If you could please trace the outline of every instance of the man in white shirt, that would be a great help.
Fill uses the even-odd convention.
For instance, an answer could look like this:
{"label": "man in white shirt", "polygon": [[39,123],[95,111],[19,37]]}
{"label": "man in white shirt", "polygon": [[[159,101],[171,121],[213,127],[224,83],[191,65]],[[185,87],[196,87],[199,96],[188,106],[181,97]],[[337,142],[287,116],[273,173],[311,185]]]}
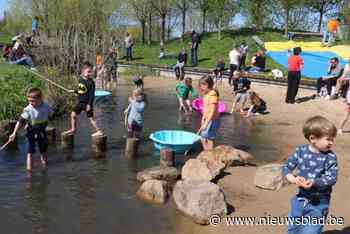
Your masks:
{"label": "man in white shirt", "polygon": [[236,70],[238,70],[240,64],[241,54],[239,50],[237,45],[234,45],[233,49],[229,52],[230,66],[229,83],[231,86],[234,83],[232,79],[233,79],[233,75]]}

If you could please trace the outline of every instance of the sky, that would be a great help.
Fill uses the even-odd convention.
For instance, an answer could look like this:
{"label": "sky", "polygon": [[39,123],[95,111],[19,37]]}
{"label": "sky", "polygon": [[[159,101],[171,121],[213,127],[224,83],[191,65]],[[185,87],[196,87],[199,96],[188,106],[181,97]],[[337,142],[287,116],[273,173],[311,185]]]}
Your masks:
{"label": "sky", "polygon": [[7,9],[8,5],[7,1],[9,0],[0,0],[0,17],[2,17],[5,10]]}

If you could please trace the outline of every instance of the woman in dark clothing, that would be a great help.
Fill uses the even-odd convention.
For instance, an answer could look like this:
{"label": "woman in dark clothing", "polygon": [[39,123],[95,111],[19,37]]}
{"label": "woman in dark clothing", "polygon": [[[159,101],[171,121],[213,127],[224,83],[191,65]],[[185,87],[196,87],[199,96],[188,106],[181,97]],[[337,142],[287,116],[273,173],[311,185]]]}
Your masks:
{"label": "woman in dark clothing", "polygon": [[326,98],[329,99],[332,93],[332,89],[333,85],[335,88],[337,81],[337,79],[341,76],[342,72],[342,69],[340,64],[339,63],[339,59],[336,57],[335,57],[330,60],[328,70],[327,76],[320,77],[317,81],[317,95],[320,96],[321,96],[321,88],[325,85],[327,90],[327,94]]}

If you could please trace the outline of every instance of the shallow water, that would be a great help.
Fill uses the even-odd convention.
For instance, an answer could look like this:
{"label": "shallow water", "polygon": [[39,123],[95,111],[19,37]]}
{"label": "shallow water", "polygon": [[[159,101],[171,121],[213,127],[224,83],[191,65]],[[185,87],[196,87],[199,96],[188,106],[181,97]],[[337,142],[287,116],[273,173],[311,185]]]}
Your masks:
{"label": "shallow water", "polygon": [[[33,175],[28,176],[25,171],[25,159],[26,143],[24,138],[19,139],[19,149],[0,152],[0,215],[1,233],[8,234],[54,233],[61,234],[82,233],[86,234],[101,233],[105,234],[114,233],[176,233],[176,221],[179,217],[171,202],[163,206],[157,206],[146,204],[136,198],[135,193],[140,185],[136,180],[136,172],[157,164],[159,159],[154,155],[152,142],[147,139],[148,135],[156,130],[173,129],[184,129],[190,131],[196,131],[199,123],[199,117],[196,113],[189,116],[179,114],[177,110],[177,101],[171,89],[147,89],[149,104],[145,114],[145,140],[140,148],[139,157],[136,161],[130,161],[125,158],[123,152],[125,140],[125,132],[121,113],[127,104],[127,97],[132,87],[126,84],[119,84],[116,96],[109,101],[96,106],[96,115],[108,135],[108,150],[104,159],[95,159],[91,148],[90,127],[84,114],[79,119],[79,131],[76,136],[74,151],[67,153],[72,156],[72,160],[65,160],[65,154],[58,144],[49,148],[49,168],[45,171],[41,169],[38,158],[36,157]],[[270,127],[253,120],[242,119],[237,116],[223,115],[218,143],[231,145],[248,151],[255,155],[258,163],[271,161],[278,157],[277,152],[268,141],[270,134]],[[56,126],[59,131],[68,127],[67,119],[51,123]]]}

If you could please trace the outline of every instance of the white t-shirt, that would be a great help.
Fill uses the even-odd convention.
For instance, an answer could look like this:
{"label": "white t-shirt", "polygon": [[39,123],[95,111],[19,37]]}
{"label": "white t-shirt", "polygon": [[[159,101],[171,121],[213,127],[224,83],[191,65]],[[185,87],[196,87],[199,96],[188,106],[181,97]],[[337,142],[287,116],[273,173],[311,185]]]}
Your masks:
{"label": "white t-shirt", "polygon": [[241,56],[240,52],[235,49],[231,50],[229,54],[230,64],[233,64],[239,66],[240,56]]}

